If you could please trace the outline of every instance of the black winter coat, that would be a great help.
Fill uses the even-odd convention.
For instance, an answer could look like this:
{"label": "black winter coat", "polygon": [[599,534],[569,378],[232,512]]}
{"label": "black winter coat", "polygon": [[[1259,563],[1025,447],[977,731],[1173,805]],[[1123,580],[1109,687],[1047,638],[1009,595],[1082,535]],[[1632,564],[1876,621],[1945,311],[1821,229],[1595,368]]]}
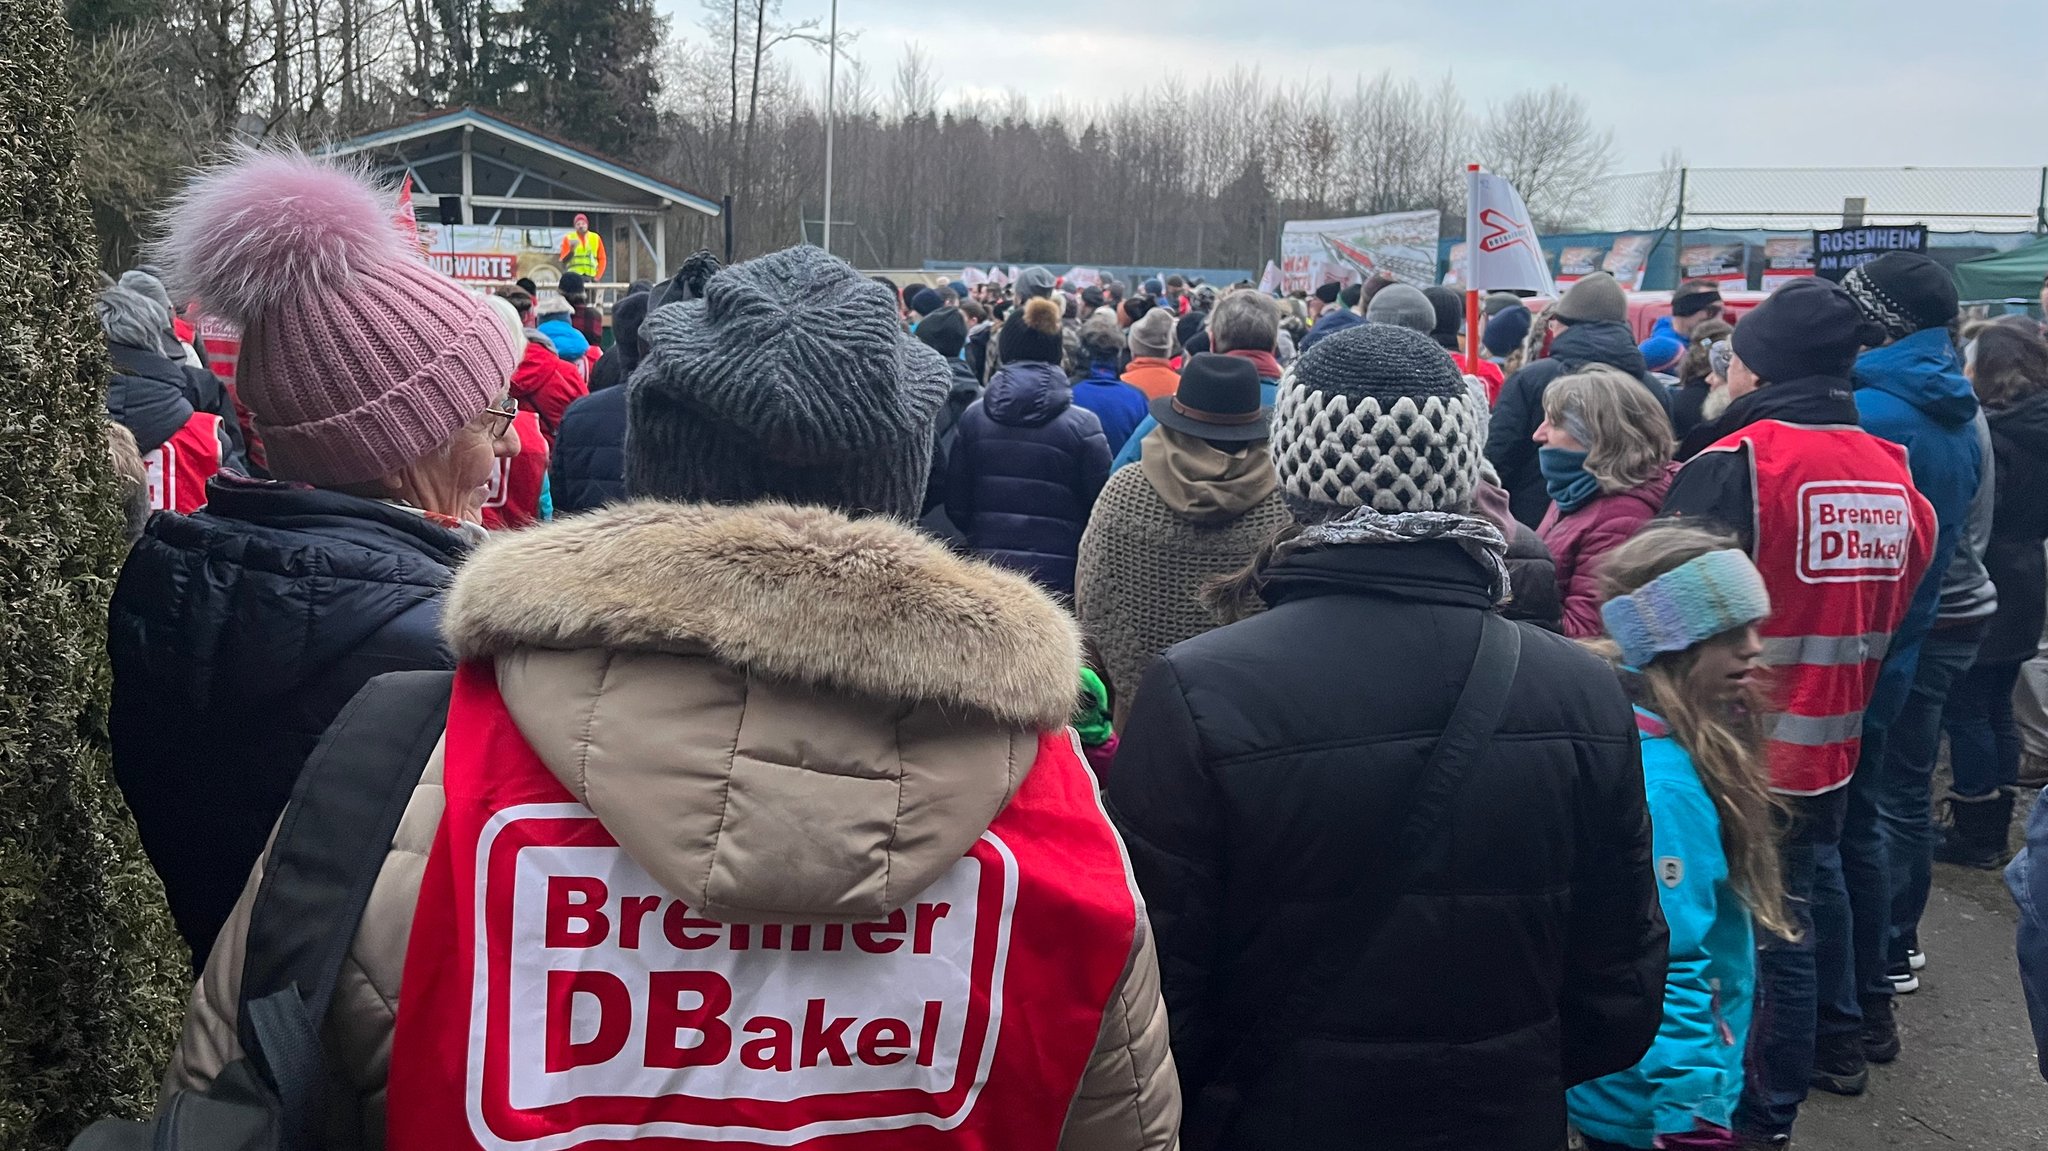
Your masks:
{"label": "black winter coat", "polygon": [[212,372],[172,360],[155,351],[111,342],[108,348],[115,372],[108,386],[107,405],[109,416],[136,436],[139,450],[145,454],[159,447],[197,412],[218,416],[228,445],[221,466],[246,473],[248,469],[243,432],[224,385]]}
{"label": "black winter coat", "polygon": [[[1611,669],[1567,640],[1524,626],[1520,667],[1495,742],[1461,787],[1415,890],[1404,895],[1343,984],[1316,992],[1320,1009],[1309,1031],[1250,1085],[1227,1145],[1233,1148],[1554,1151],[1563,1144],[1566,1087],[1634,1065],[1661,1023],[1667,940],[1652,873],[1650,833],[1632,708]],[[1329,548],[1285,557],[1268,572],[1269,611],[1169,648],[1142,679],[1108,783],[1108,807],[1125,840],[1154,931],[1184,1098],[1197,1099],[1240,1035],[1277,1002],[1370,871],[1464,684],[1490,601],[1481,567],[1453,544],[1427,542]]]}
{"label": "black winter coat", "polygon": [[2009,407],[1985,410],[1994,449],[1996,487],[1991,538],[1986,550],[1985,566],[1997,590],[1998,605],[1977,657],[1984,664],[2022,662],[2034,656],[2044,628],[2044,597],[2048,597],[2048,561],[2044,561],[2043,541],[2048,538],[2048,464],[2048,394],[2037,394]]}
{"label": "black winter coat", "polygon": [[960,421],[966,411],[981,397],[982,387],[978,378],[966,362],[958,358],[948,360],[952,382],[946,401],[939,411],[934,430],[934,444],[920,527],[935,538],[950,541],[964,540],[964,536],[944,510],[949,473],[948,463],[953,446],[957,439]]}
{"label": "black winter coat", "polygon": [[964,412],[949,456],[946,513],[974,551],[985,559],[1027,574],[1048,590],[1071,596],[1079,542],[1094,503],[1111,471],[1111,452],[1096,414],[1073,405],[1069,381],[1056,366],[1026,361],[999,368],[983,396]]}
{"label": "black winter coat", "polygon": [[218,476],[209,484],[207,508],[189,517],[164,512],[153,517],[120,574],[110,609],[109,644],[114,676],[111,722],[115,772],[152,863],[162,877],[176,923],[200,968],[287,800],[304,761],[329,723],[366,680],[383,672],[453,666],[437,632],[441,597],[468,545],[466,538],[401,507],[301,485]]}
{"label": "black winter coat", "polygon": [[1627,325],[1613,320],[1575,323],[1554,338],[1549,355],[1523,367],[1506,380],[1494,406],[1485,451],[1509,494],[1514,518],[1534,528],[1539,525],[1550,504],[1532,436],[1544,419],[1543,394],[1554,379],[1592,365],[1609,365],[1634,376],[1647,387],[1669,413],[1671,402],[1669,390],[1652,377]]}
{"label": "black winter coat", "polygon": [[576,514],[626,499],[624,473],[628,391],[624,386],[614,386],[576,399],[566,408],[555,438],[550,473],[550,489],[553,508],[557,515]]}

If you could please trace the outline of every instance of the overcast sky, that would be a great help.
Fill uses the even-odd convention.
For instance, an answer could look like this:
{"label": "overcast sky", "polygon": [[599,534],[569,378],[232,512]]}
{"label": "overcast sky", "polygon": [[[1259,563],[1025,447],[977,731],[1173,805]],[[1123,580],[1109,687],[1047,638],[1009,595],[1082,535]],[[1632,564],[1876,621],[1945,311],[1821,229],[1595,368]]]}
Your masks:
{"label": "overcast sky", "polygon": [[[1036,98],[1058,95],[1074,103],[1138,90],[1173,72],[1190,82],[1253,65],[1270,81],[1329,78],[1341,89],[1384,68],[1430,83],[1450,71],[1475,111],[1520,89],[1564,83],[1583,96],[1596,120],[1613,128],[1620,170],[1646,169],[1675,144],[1694,165],[2041,165],[2048,160],[2048,0],[1725,0],[1679,6],[1652,0],[1577,0],[1572,4],[1363,0],[1328,3],[1216,0],[1122,3],[1040,0],[982,5],[909,0],[841,0],[840,26],[861,31],[856,50],[883,91],[905,45],[914,41],[934,56],[947,95],[1018,88]],[[702,10],[694,0],[658,0],[683,33],[692,33]],[[824,17],[828,0],[784,0],[785,18]],[[822,59],[799,47],[786,59],[822,76]],[[1459,9],[1483,18],[1460,24]]]}

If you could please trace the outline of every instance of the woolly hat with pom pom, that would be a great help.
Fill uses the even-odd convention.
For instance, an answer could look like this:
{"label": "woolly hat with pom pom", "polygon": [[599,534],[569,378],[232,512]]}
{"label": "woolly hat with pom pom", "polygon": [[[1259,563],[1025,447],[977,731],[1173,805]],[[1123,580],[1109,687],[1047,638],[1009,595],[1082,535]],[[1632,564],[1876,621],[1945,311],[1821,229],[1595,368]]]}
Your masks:
{"label": "woolly hat with pom pom", "polygon": [[1062,310],[1060,304],[1046,297],[1035,297],[1026,301],[1023,308],[1014,310],[1002,328],[998,338],[998,350],[1002,363],[1010,363],[1032,361],[1058,365],[1062,363],[1064,352],[1062,333]]}
{"label": "woolly hat with pom pom", "polygon": [[277,477],[326,486],[350,485],[390,475],[447,442],[506,389],[516,357],[485,299],[426,266],[411,235],[395,217],[394,197],[356,173],[290,150],[247,150],[196,176],[168,209],[165,238],[156,250],[174,298],[195,300],[205,312],[236,323],[243,331],[236,383]]}

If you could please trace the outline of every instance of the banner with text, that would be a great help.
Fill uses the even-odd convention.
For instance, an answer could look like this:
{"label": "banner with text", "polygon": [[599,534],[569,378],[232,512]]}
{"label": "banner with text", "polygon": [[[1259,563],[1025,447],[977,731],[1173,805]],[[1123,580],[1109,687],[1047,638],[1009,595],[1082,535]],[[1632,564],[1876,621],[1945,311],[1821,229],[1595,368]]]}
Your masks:
{"label": "banner with text", "polygon": [[1562,288],[1601,269],[1602,259],[1609,253],[1609,248],[1604,246],[1591,246],[1575,245],[1562,248],[1559,253],[1556,283]]}
{"label": "banner with text", "polygon": [[1324,220],[1289,221],[1284,224],[1281,240],[1283,290],[1312,291],[1325,282],[1356,283],[1377,272],[1416,286],[1429,286],[1436,281],[1436,258],[1440,218],[1435,210]]}
{"label": "banner with text", "polygon": [[1814,231],[1813,240],[1817,275],[1838,282],[1853,268],[1889,251],[1925,252],[1928,230],[1922,225],[1888,227],[1857,227]]}
{"label": "banner with text", "polygon": [[1740,242],[1720,243],[1688,244],[1681,253],[1681,280],[1710,280],[1726,285],[1746,285],[1746,245]]}
{"label": "banner with text", "polygon": [[1625,290],[1640,290],[1650,252],[1654,246],[1656,237],[1649,234],[1624,234],[1616,237],[1601,263],[1601,269],[1611,274]]}
{"label": "banner with text", "polygon": [[431,267],[458,280],[473,283],[508,283],[522,277],[530,277],[543,289],[551,289],[560,277],[558,255],[561,239],[570,229],[477,225],[426,225],[420,229],[432,244],[426,256]]}
{"label": "banner with text", "polygon": [[1815,275],[1815,250],[1812,237],[1771,237],[1764,242],[1764,266],[1760,286],[1763,291],[1770,292],[1793,280]]}

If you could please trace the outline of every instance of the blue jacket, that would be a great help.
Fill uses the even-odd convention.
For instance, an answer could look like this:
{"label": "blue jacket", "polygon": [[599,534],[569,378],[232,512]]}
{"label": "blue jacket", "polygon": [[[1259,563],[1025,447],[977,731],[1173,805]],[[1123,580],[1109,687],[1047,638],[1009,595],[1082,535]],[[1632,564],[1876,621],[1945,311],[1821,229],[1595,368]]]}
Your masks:
{"label": "blue jacket", "polygon": [[1115,364],[1097,363],[1091,367],[1090,374],[1072,385],[1073,404],[1094,412],[1100,421],[1112,455],[1120,452],[1131,438],[1133,430],[1148,418],[1148,402],[1143,392],[1118,378]]}
{"label": "blue jacket", "polygon": [[1316,343],[1331,334],[1366,323],[1364,317],[1350,308],[1334,305],[1322,313],[1297,347],[1297,354],[1305,353]]}
{"label": "blue jacket", "polygon": [[2005,869],[2006,884],[2020,911],[2017,933],[2017,950],[2021,981],[2037,1048],[2037,1060],[2042,1077],[2048,1080],[2048,802],[2037,799],[2029,816],[2024,847]]}
{"label": "blue jacket", "polygon": [[1649,1147],[1658,1135],[1692,1131],[1698,1119],[1728,1128],[1743,1085],[1743,1057],[1751,1016],[1756,974],[1750,912],[1730,885],[1717,812],[1686,750],[1662,731],[1662,721],[1638,708],[1644,784],[1651,819],[1654,861],[1662,910],[1670,932],[1663,1018],[1656,1039],[1636,1067],[1585,1083],[1566,1092],[1570,1119],[1588,1136],[1633,1147]]}
{"label": "blue jacket", "polygon": [[[1157,426],[1157,421],[1148,414],[1138,425],[1117,455],[1112,470],[1119,470],[1126,465],[1138,462],[1141,452],[1142,441]],[[1269,406],[1276,402],[1277,390],[1277,380],[1261,379],[1261,404]]]}
{"label": "blue jacket", "polygon": [[555,514],[574,514],[626,499],[623,471],[627,422],[627,388],[616,386],[576,399],[564,412],[555,440],[550,475],[550,486]]}
{"label": "blue jacket", "polygon": [[1972,424],[1979,406],[1946,329],[1926,329],[1892,344],[1867,351],[1857,359],[1853,380],[1861,425],[1865,430],[1906,447],[1913,484],[1934,508],[1938,525],[1934,554],[1904,620],[1894,638],[1864,719],[1866,731],[1887,727],[1903,704],[1915,674],[1920,643],[1936,616],[1943,577],[1950,566],[1983,472],[1982,448]]}
{"label": "blue jacket", "polygon": [[556,317],[538,325],[537,330],[549,337],[558,355],[566,361],[574,362],[583,358],[588,351],[589,341],[583,334],[574,328],[567,317]]}
{"label": "blue jacket", "polygon": [[948,460],[946,512],[975,552],[986,559],[1024,573],[1054,592],[1071,595],[1079,542],[1094,503],[1109,475],[1111,454],[1097,415],[1073,404],[1069,382],[1057,367],[1033,361],[1004,365],[990,381],[984,395],[963,413]]}
{"label": "blue jacket", "polygon": [[152,517],[121,572],[108,613],[108,644],[114,678],[110,721],[115,773],[179,928],[201,968],[321,733],[367,680],[385,672],[453,666],[439,633],[441,598],[471,538],[390,503],[300,485],[251,480],[223,473],[209,482],[207,507],[190,516],[161,513]]}

